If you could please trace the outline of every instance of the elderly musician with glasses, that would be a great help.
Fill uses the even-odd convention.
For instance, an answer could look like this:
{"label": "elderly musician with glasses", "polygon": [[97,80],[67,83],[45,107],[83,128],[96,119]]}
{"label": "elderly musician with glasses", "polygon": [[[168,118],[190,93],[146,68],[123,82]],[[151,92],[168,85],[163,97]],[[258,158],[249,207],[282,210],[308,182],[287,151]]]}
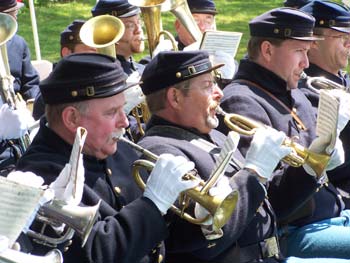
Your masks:
{"label": "elderly musician with glasses", "polygon": [[116,50],[117,58],[120,62],[125,72],[129,75],[137,70],[141,74],[144,68],[144,66],[133,61],[133,55],[144,52],[144,36],[142,26],[142,21],[140,15],[141,10],[137,7],[129,4],[127,0],[101,0],[96,3],[96,5],[92,8],[91,12],[94,17],[108,14],[114,16],[118,18],[123,22],[125,27],[125,31],[122,37],[116,45]]}
{"label": "elderly musician with glasses", "polygon": [[[223,64],[215,65],[211,64],[207,51],[185,51],[179,52],[167,51],[158,53],[146,67],[141,79],[143,81],[141,85],[151,112],[152,116],[147,125],[145,135],[138,143],[155,154],[170,153],[183,156],[187,159],[193,161],[200,177],[206,182],[222,158],[222,152],[234,151],[225,170],[209,190],[209,195],[213,196],[219,200],[226,197],[233,191],[238,192],[238,199],[235,208],[226,225],[220,228],[212,226],[214,221],[211,215],[199,225],[192,224],[172,213],[168,213],[170,234],[165,241],[166,255],[166,262],[170,263],[177,262],[216,263],[237,262],[241,263],[254,262],[276,263],[281,262],[343,262],[338,259],[314,259],[292,258],[284,259],[279,248],[276,227],[275,214],[266,196],[266,187],[272,173],[280,159],[291,152],[291,147],[280,145],[285,138],[285,134],[276,130],[267,128],[260,128],[255,135],[251,146],[244,161],[236,147],[239,139],[238,134],[233,132],[227,137],[233,140],[227,144],[227,138],[215,129],[218,124],[217,112],[223,93],[214,80],[212,72]],[[210,213],[199,202],[190,202],[188,212],[193,213],[197,219],[204,218]],[[226,209],[222,205],[220,211]]]}
{"label": "elderly musician with glasses", "polygon": [[[310,77],[323,77],[344,87],[349,91],[350,85],[349,75],[345,70],[348,65],[350,50],[350,11],[345,7],[333,2],[314,1],[300,9],[314,16],[316,20],[316,24],[314,30],[314,34],[320,35],[325,40],[314,41],[308,53],[310,64],[309,68],[305,69],[305,73]],[[339,190],[343,196],[347,208],[350,208],[350,182],[349,178],[350,168],[350,125],[345,123],[345,128],[340,134],[340,138],[343,144],[345,152],[345,163],[333,170],[328,172],[328,176],[330,180]],[[309,87],[304,80],[299,83],[299,87],[308,98],[316,111],[319,103],[319,93]],[[342,96],[344,100],[347,96],[344,92]],[[339,92],[338,89],[332,92]]]}

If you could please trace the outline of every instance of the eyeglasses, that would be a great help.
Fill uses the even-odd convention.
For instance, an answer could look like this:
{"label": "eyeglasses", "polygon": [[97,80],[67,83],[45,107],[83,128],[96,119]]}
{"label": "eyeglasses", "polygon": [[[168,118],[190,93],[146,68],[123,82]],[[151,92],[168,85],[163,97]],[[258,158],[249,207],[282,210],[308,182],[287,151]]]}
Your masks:
{"label": "eyeglasses", "polygon": [[200,24],[206,26],[204,27],[209,28],[213,26],[214,22],[214,18],[212,17],[205,17],[207,18],[203,19],[194,18],[195,21],[199,26]]}
{"label": "eyeglasses", "polygon": [[350,43],[350,35],[348,34],[346,35],[321,35],[324,37],[328,37],[341,39],[341,42],[342,40],[343,45]]}
{"label": "eyeglasses", "polygon": [[194,86],[190,86],[186,87],[182,86],[180,89],[184,90],[188,90],[197,88],[204,91],[209,94],[212,94],[214,91],[218,86],[218,85],[215,79],[211,80],[205,80],[201,82],[201,84]]}
{"label": "eyeglasses", "polygon": [[141,28],[143,25],[143,21],[140,19],[139,18],[136,22],[130,21],[124,21],[124,25],[126,30],[132,31],[136,31],[134,30]]}

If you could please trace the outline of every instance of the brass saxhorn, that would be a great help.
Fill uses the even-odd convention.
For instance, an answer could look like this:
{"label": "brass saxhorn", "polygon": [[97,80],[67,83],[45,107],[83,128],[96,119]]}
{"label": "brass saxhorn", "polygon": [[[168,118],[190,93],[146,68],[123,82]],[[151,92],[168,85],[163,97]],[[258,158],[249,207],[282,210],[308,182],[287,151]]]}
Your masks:
{"label": "brass saxhorn", "polygon": [[300,76],[300,78],[306,80],[306,83],[307,87],[317,93],[320,93],[320,91],[318,90],[323,89],[328,90],[337,89],[345,91],[345,92],[349,92],[349,90],[344,86],[328,79],[322,76],[318,77],[314,77],[306,76],[308,75],[304,72],[302,72]]}
{"label": "brass saxhorn", "polygon": [[[75,232],[82,240],[82,247],[84,246],[98,215],[98,211],[101,201],[99,201],[97,205],[89,207],[85,207],[75,206],[68,205],[59,200],[54,199],[53,201],[46,204],[41,207],[38,212],[37,220],[44,223],[41,233],[38,233],[34,231],[29,229],[28,233],[27,231],[28,236],[32,237],[35,242],[51,247],[55,247],[60,244],[65,242],[73,237]],[[68,228],[65,233],[58,238],[49,237],[43,234],[45,229],[47,225],[56,226],[61,226],[63,222],[65,224],[69,227]]]}
{"label": "brass saxhorn", "polygon": [[172,12],[181,23],[187,30],[190,34],[195,42],[197,41],[201,41],[203,35],[196,22],[193,17],[188,5],[187,0],[166,0],[162,6],[162,11],[168,11]]}
{"label": "brass saxhorn", "polygon": [[[326,154],[320,154],[309,151],[308,149],[295,142],[290,138],[286,138],[283,144],[292,148],[293,152],[281,160],[293,167],[299,167],[306,164],[312,168],[315,172],[317,176],[321,176],[327,166],[330,159],[330,156]],[[216,109],[216,112],[224,116],[224,121],[227,127],[232,130],[240,134],[244,135],[251,136],[255,133],[255,129],[261,127],[267,127],[263,124],[238,114],[232,114],[226,113],[219,105]]]}
{"label": "brass saxhorn", "polygon": [[151,57],[153,56],[153,52],[160,40],[160,37],[163,35],[167,36],[172,43],[173,49],[177,52],[177,47],[176,42],[174,38],[170,32],[163,30],[162,25],[161,17],[161,13],[162,5],[166,0],[129,0],[129,3],[140,8],[142,13],[144,23],[146,27],[149,51]]}
{"label": "brass saxhorn", "polygon": [[[211,196],[208,194],[209,190],[218,180],[224,173],[223,167],[231,160],[225,158],[216,171],[207,182],[201,181],[199,186],[185,191],[179,199],[178,202],[182,207],[178,208],[174,205],[170,208],[174,213],[191,223],[196,224],[201,224],[208,220],[210,216],[197,219],[185,212],[185,210],[188,206],[191,199],[201,205],[207,210],[209,211],[213,221],[213,225],[214,229],[218,229],[225,225],[230,218],[236,206],[238,198],[238,193],[235,189],[228,195],[223,198],[216,196]],[[139,187],[144,191],[145,185],[138,171],[142,168],[151,171],[154,167],[154,163],[147,160],[138,160],[134,162],[132,172],[134,178]],[[136,144],[121,136],[119,139],[125,142],[148,158],[154,161],[158,160],[158,156],[144,148]],[[196,176],[197,172],[194,170],[184,175],[183,180],[199,180]]]}
{"label": "brass saxhorn", "polygon": [[58,249],[54,249],[49,252],[44,256],[37,256],[25,253],[10,249],[8,249],[0,253],[0,262],[5,263],[63,263],[63,258],[61,253]]}
{"label": "brass saxhorn", "polygon": [[115,45],[122,37],[124,33],[125,29],[123,22],[115,16],[107,15],[102,15],[91,18],[83,24],[79,32],[80,38],[85,45],[96,48],[98,53],[108,55],[116,58],[116,50]]}

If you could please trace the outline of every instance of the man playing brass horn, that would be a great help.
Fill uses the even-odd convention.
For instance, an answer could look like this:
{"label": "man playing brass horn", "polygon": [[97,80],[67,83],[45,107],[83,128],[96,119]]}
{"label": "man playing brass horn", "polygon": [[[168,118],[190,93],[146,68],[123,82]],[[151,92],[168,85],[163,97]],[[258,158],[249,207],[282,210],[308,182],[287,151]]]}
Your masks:
{"label": "man playing brass horn", "polygon": [[[211,227],[211,221],[205,223],[200,226],[192,224],[169,213],[170,227],[170,236],[165,240],[166,248],[166,259],[168,263],[177,262],[253,262],[257,259],[267,262],[279,262],[283,257],[279,249],[274,211],[266,198],[265,184],[279,160],[292,151],[289,147],[281,146],[281,142],[285,139],[285,134],[272,129],[259,129],[257,132],[245,160],[236,150],[224,174],[210,190],[209,194],[219,197],[233,191],[238,191],[238,201],[235,209],[227,224],[217,231]],[[181,155],[194,162],[199,176],[206,181],[214,167],[218,153],[221,149],[226,138],[223,134],[215,130],[218,124],[216,109],[219,104],[223,94],[214,81],[213,71],[223,64],[213,66],[209,60],[208,53],[204,51],[190,51],[175,52],[170,51],[159,53],[146,67],[143,74],[141,87],[146,97],[152,116],[147,126],[145,136],[138,143],[155,154],[170,153],[177,155]],[[200,218],[209,213],[198,203],[190,206],[195,208],[195,217]],[[330,262],[327,260],[315,260],[310,262]],[[293,261],[286,262],[300,262],[299,258]]]}
{"label": "man playing brass horn", "polygon": [[[343,86],[349,93],[350,85],[349,75],[344,70],[348,65],[350,50],[350,12],[347,8],[336,3],[319,1],[315,1],[303,7],[302,10],[314,16],[316,20],[314,34],[319,35],[325,40],[314,41],[311,45],[308,55],[310,63],[309,68],[305,69],[305,73],[310,77],[324,77],[334,82]],[[345,163],[339,167],[333,170],[328,172],[328,177],[333,184],[345,192],[345,200],[346,208],[350,208],[350,182],[349,178],[350,168],[350,126],[348,123],[340,134],[340,138],[343,142],[345,153]],[[306,81],[301,81],[298,86],[308,98],[317,112],[319,98],[319,94],[307,86]],[[344,94],[339,97],[344,98],[349,95]],[[340,92],[335,90],[334,92]]]}
{"label": "man playing brass horn", "polygon": [[[68,162],[76,132],[79,127],[84,127],[87,131],[87,135],[83,149],[83,162],[85,170],[85,181],[81,206],[94,206],[101,200],[98,217],[86,242],[85,246],[81,248],[81,240],[75,235],[72,240],[71,246],[65,248],[63,252],[64,262],[93,262],[97,263],[108,262],[162,262],[162,247],[157,245],[166,237],[168,232],[166,223],[163,216],[181,192],[197,185],[198,181],[182,181],[182,176],[194,167],[193,163],[189,162],[182,157],[178,157],[168,154],[161,156],[149,178],[144,194],[129,204],[124,192],[116,192],[111,181],[113,177],[126,177],[131,175],[116,174],[121,163],[116,163],[112,156],[118,149],[118,138],[123,135],[124,128],[129,125],[123,109],[125,102],[123,91],[130,87],[126,85],[126,75],[117,60],[105,55],[91,53],[71,54],[61,59],[48,78],[41,82],[40,89],[46,105],[46,117],[41,118],[40,128],[27,152],[20,160],[17,169],[24,171],[31,171],[44,178],[46,185],[54,181]],[[34,249],[33,254],[46,252],[48,248],[33,242]],[[129,185],[124,188],[130,192],[139,191],[130,177]],[[126,163],[129,156],[123,156]]]}
{"label": "man playing brass horn", "polygon": [[[240,61],[239,69],[231,83],[225,87],[223,91],[224,95],[221,106],[226,112],[238,114],[249,118],[284,132],[297,143],[316,153],[324,153],[330,142],[322,141],[321,137],[316,138],[316,119],[312,106],[305,96],[297,87],[300,75],[309,65],[307,53],[313,40],[320,39],[312,34],[315,20],[311,15],[296,9],[286,8],[277,8],[264,13],[250,21],[249,25],[251,37],[248,44],[248,57]],[[268,197],[276,213],[282,239],[288,256],[350,258],[350,227],[347,213],[337,191],[332,184],[325,181],[324,171],[320,176],[316,176],[307,164],[297,168],[283,162],[274,173],[268,188]],[[325,170],[330,170],[342,163],[344,159],[341,142],[338,138],[333,151],[326,155],[331,157]],[[248,151],[251,138],[245,136],[241,141],[240,149],[245,155]],[[229,131],[223,123],[219,130],[225,132]],[[322,166],[325,161],[315,159]]]}
{"label": "man playing brass horn", "polygon": [[141,74],[143,70],[144,66],[135,62],[132,56],[135,54],[142,53],[144,50],[144,36],[142,28],[142,21],[140,15],[141,10],[137,7],[129,4],[127,0],[101,0],[96,3],[96,5],[92,8],[91,12],[94,17],[107,14],[112,15],[120,19],[124,23],[125,29],[124,35],[121,38],[116,45],[116,50],[117,58],[120,62],[125,72],[129,75],[136,71]]}

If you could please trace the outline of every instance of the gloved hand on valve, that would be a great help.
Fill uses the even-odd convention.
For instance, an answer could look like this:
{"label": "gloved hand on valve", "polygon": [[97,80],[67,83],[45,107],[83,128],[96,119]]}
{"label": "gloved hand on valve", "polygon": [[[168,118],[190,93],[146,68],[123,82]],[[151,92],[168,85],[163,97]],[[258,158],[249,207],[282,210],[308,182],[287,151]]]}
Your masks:
{"label": "gloved hand on valve", "polygon": [[22,137],[35,122],[30,113],[26,108],[23,108],[15,110],[11,109],[7,104],[3,104],[0,109],[0,118],[2,125],[0,125],[0,140],[11,139],[16,139]]}
{"label": "gloved hand on valve", "polygon": [[252,141],[246,155],[244,168],[250,169],[256,172],[258,175],[259,180],[263,183],[269,180],[273,172],[280,160],[292,152],[292,148],[282,145],[282,142],[286,139],[286,135],[282,132],[268,127],[266,128],[258,128],[255,133]]}
{"label": "gloved hand on valve", "polygon": [[[344,149],[341,141],[337,136],[335,146],[331,153],[331,157],[325,170],[327,171],[332,170],[337,167],[344,163],[345,159]],[[330,142],[330,138],[321,137],[317,137],[311,144],[309,148],[310,151],[317,153],[325,153],[328,147]],[[304,164],[303,167],[305,171],[309,174],[316,177],[316,173],[306,164]]]}
{"label": "gloved hand on valve", "polygon": [[[216,229],[212,228],[213,220],[213,219],[208,210],[206,210],[203,206],[196,202],[194,211],[196,219],[202,219],[208,217],[208,218],[205,222],[201,223],[201,229],[203,233],[207,240],[213,240],[222,237],[223,233],[224,232],[220,229]],[[225,176],[222,176],[217,182],[214,186],[209,189],[209,195],[218,197],[219,199],[223,199],[227,196],[232,192],[232,189],[229,182],[229,178]]]}
{"label": "gloved hand on valve", "polygon": [[145,189],[143,195],[152,201],[157,207],[163,215],[166,214],[167,211],[176,200],[181,192],[194,187],[199,184],[199,180],[183,180],[182,176],[193,169],[194,169],[194,163],[187,160],[181,156],[174,156],[170,154],[162,154],[157,161],[154,168],[151,173],[147,181]]}

